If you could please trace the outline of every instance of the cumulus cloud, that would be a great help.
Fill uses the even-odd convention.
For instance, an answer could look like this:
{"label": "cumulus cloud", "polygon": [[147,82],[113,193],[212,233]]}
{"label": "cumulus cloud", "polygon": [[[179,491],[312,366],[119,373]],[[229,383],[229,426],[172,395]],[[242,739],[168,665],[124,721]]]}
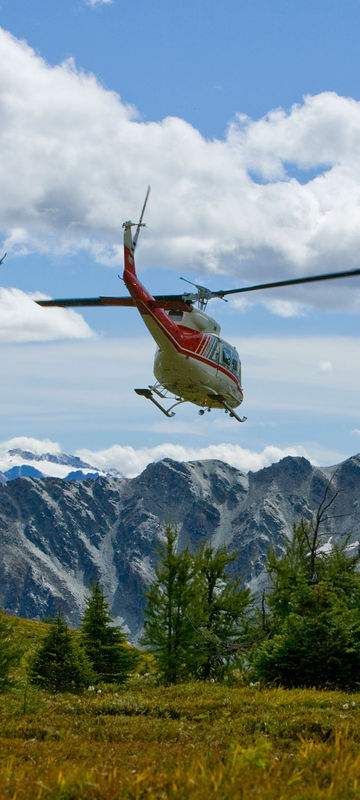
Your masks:
{"label": "cumulus cloud", "polygon": [[94,451],[87,449],[78,450],[76,455],[103,470],[115,469],[119,470],[127,477],[133,477],[141,472],[148,464],[165,458],[169,458],[179,461],[194,461],[212,459],[218,459],[246,473],[264,468],[288,456],[301,457],[307,458],[312,464],[316,465],[343,460],[345,457],[341,453],[328,450],[313,442],[305,446],[298,444],[286,447],[278,447],[274,445],[267,445],[259,451],[249,449],[227,442],[200,447],[185,447],[167,442],[152,448],[135,448],[128,446],[124,447],[117,445],[98,451]]}
{"label": "cumulus cloud", "polygon": [[33,301],[44,297],[43,295],[30,296],[17,289],[6,289],[0,287],[0,342],[23,342],[48,341],[60,339],[75,338],[81,339],[88,338],[94,335],[91,329],[82,317],[71,309],[53,308],[42,308]]}
{"label": "cumulus cloud", "polygon": [[[136,448],[116,444],[103,450],[78,449],[74,454],[92,466],[104,472],[114,470],[120,471],[126,478],[134,477],[144,470],[148,464],[167,458],[183,462],[213,459],[218,459],[244,472],[255,471],[268,466],[289,455],[305,457],[315,464],[319,462],[313,455],[312,450],[318,455],[327,456],[321,450],[317,453],[317,445],[312,445],[308,448],[300,445],[296,445],[282,448],[270,445],[257,452],[228,442],[202,447],[187,447],[166,442],[157,446],[146,448]],[[24,459],[14,454],[10,455],[9,451],[20,450],[37,455],[51,454],[58,457],[63,451],[59,443],[48,439],[38,439],[33,437],[19,436],[0,442],[0,471],[4,471],[14,465],[23,463]],[[47,474],[63,477],[69,472],[68,467],[62,468],[52,462],[46,467],[43,462],[39,468]]]}
{"label": "cumulus cloud", "polygon": [[[23,41],[0,29],[0,53],[1,57],[0,96],[2,169],[0,179],[0,226],[10,252],[42,251],[73,252],[83,248],[101,263],[121,264],[119,220],[138,215],[146,185],[152,183],[153,193],[147,216],[149,228],[142,242],[141,263],[202,270],[231,275],[234,281],[249,282],[358,266],[360,231],[360,102],[329,92],[307,97],[288,111],[277,110],[256,121],[238,114],[230,125],[223,140],[208,141],[185,120],[170,117],[158,122],[143,122],[134,108],[125,104],[117,94],[104,89],[93,75],[82,72],[71,59],[52,68]],[[334,291],[334,287],[297,288],[296,302],[355,310],[360,308],[359,291],[353,281]],[[287,316],[296,312],[291,295],[284,289],[273,294],[283,302],[272,309]],[[304,172],[303,183],[291,176],[293,167]],[[316,170],[317,178],[307,179],[307,169]]]}
{"label": "cumulus cloud", "polygon": [[[345,458],[344,454],[325,449],[315,441],[304,445],[298,444],[286,447],[268,445],[258,451],[228,442],[224,442],[203,447],[189,447],[166,442],[153,447],[134,447],[115,444],[105,449],[97,450],[87,448],[77,449],[73,454],[93,467],[103,472],[117,470],[130,479],[143,471],[148,464],[167,458],[183,462],[213,459],[220,460],[244,472],[256,471],[277,462],[286,456],[305,457],[314,465],[338,463]],[[48,454],[59,457],[65,449],[57,442],[47,438],[42,439],[23,435],[0,441],[0,472],[25,462],[23,458],[12,451],[17,450],[41,456]],[[47,467],[43,461],[39,469],[50,475],[65,477],[69,469],[50,461]],[[33,465],[38,466],[34,460]]]}
{"label": "cumulus cloud", "polygon": [[116,468],[128,477],[133,477],[141,472],[149,463],[166,458],[181,461],[212,459],[218,459],[245,472],[258,470],[280,460],[287,455],[308,457],[306,450],[301,445],[285,448],[268,445],[260,452],[253,451],[230,443],[224,443],[202,447],[186,447],[168,442],[151,448],[142,448],[136,449],[130,446],[115,445],[109,448],[95,452],[87,449],[78,450],[76,454],[82,459],[104,470]]}

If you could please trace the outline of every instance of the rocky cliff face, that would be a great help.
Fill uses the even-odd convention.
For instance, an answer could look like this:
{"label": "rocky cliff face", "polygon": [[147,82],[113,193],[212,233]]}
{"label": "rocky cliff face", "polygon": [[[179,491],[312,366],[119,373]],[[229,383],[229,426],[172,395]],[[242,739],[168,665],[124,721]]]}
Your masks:
{"label": "rocky cliff face", "polygon": [[333,474],[331,490],[339,493],[323,524],[323,540],[330,547],[332,541],[343,541],[349,533],[354,546],[359,539],[360,459],[358,455],[333,468],[314,468],[306,459],[289,457],[265,469],[247,475],[219,461],[177,462],[168,459],[149,465],[142,474],[133,479],[106,477],[76,482],[55,478],[44,479],[24,477],[0,484],[0,591],[3,607],[11,613],[34,618],[52,615],[61,607],[68,622],[77,625],[83,608],[86,589],[93,581],[99,580],[105,589],[115,621],[126,625],[134,640],[140,631],[144,605],[143,592],[151,578],[156,560],[156,550],[166,523],[176,524],[179,532],[179,548],[187,546],[194,552],[204,540],[238,554],[232,570],[254,589],[262,582],[269,544],[281,548],[283,534],[291,535],[293,522],[303,517],[309,520],[323,498],[329,480]]}

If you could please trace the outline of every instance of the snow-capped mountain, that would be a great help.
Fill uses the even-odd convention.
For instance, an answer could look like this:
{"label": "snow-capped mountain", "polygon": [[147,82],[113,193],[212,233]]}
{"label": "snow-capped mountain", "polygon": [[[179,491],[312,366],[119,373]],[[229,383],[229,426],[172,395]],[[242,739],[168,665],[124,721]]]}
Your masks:
{"label": "snow-capped mountain", "polygon": [[[332,475],[331,491],[339,492],[323,526],[324,547],[349,535],[353,547],[357,546],[359,536],[360,454],[333,468],[315,468],[304,458],[288,457],[270,467],[246,474],[220,461],[178,462],[168,459],[149,465],[142,474],[132,479],[100,476],[96,479],[73,482],[52,478],[23,477],[0,484],[0,592],[4,608],[12,613],[33,618],[52,615],[61,607],[67,620],[76,625],[82,612],[87,587],[94,581],[99,580],[108,596],[112,615],[116,622],[126,624],[134,640],[141,628],[144,604],[143,593],[153,573],[157,549],[166,523],[176,524],[179,532],[179,548],[187,546],[194,552],[203,541],[238,553],[232,570],[253,588],[257,588],[264,578],[267,551],[270,545],[281,548],[283,535],[291,535],[293,523],[302,517],[309,520],[321,501]],[[34,463],[43,465],[41,458]]]}
{"label": "snow-capped mountain", "polygon": [[105,472],[97,467],[81,460],[79,457],[62,453],[55,454],[50,452],[37,453],[19,448],[14,448],[0,454],[0,483],[20,477],[57,477],[69,480],[80,480],[102,476],[116,475],[121,477],[120,473],[115,470]]}

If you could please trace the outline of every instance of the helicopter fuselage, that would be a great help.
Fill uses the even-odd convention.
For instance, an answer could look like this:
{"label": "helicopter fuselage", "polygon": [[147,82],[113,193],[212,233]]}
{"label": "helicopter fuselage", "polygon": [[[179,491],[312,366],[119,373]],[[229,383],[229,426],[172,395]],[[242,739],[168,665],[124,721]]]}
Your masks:
{"label": "helicopter fuselage", "polygon": [[154,361],[154,374],[158,382],[171,393],[197,405],[211,407],[222,407],[220,402],[216,400],[216,396],[221,395],[232,408],[237,407],[242,401],[242,392],[240,384],[240,361],[236,350],[218,336],[214,334],[197,334],[182,326],[182,332],[185,339],[181,347],[156,331],[151,331],[153,326],[149,320],[144,320],[158,343]]}
{"label": "helicopter fuselage", "polygon": [[154,364],[154,373],[157,380],[163,387],[173,394],[202,407],[223,407],[223,404],[216,399],[219,394],[233,408],[237,407],[242,401],[242,392],[236,379],[229,377],[228,373],[223,372],[218,363],[213,363],[206,360],[199,360],[192,356],[180,354],[173,355],[168,353],[163,349],[158,348],[155,355]]}

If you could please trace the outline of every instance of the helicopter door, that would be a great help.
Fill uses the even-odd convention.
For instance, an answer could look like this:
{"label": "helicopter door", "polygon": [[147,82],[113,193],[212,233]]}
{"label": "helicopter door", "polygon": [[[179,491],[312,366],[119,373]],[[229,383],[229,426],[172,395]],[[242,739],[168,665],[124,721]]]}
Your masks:
{"label": "helicopter door", "polygon": [[217,364],[219,363],[220,350],[220,346],[218,340],[214,339],[212,343],[208,353],[207,356],[211,361]]}

